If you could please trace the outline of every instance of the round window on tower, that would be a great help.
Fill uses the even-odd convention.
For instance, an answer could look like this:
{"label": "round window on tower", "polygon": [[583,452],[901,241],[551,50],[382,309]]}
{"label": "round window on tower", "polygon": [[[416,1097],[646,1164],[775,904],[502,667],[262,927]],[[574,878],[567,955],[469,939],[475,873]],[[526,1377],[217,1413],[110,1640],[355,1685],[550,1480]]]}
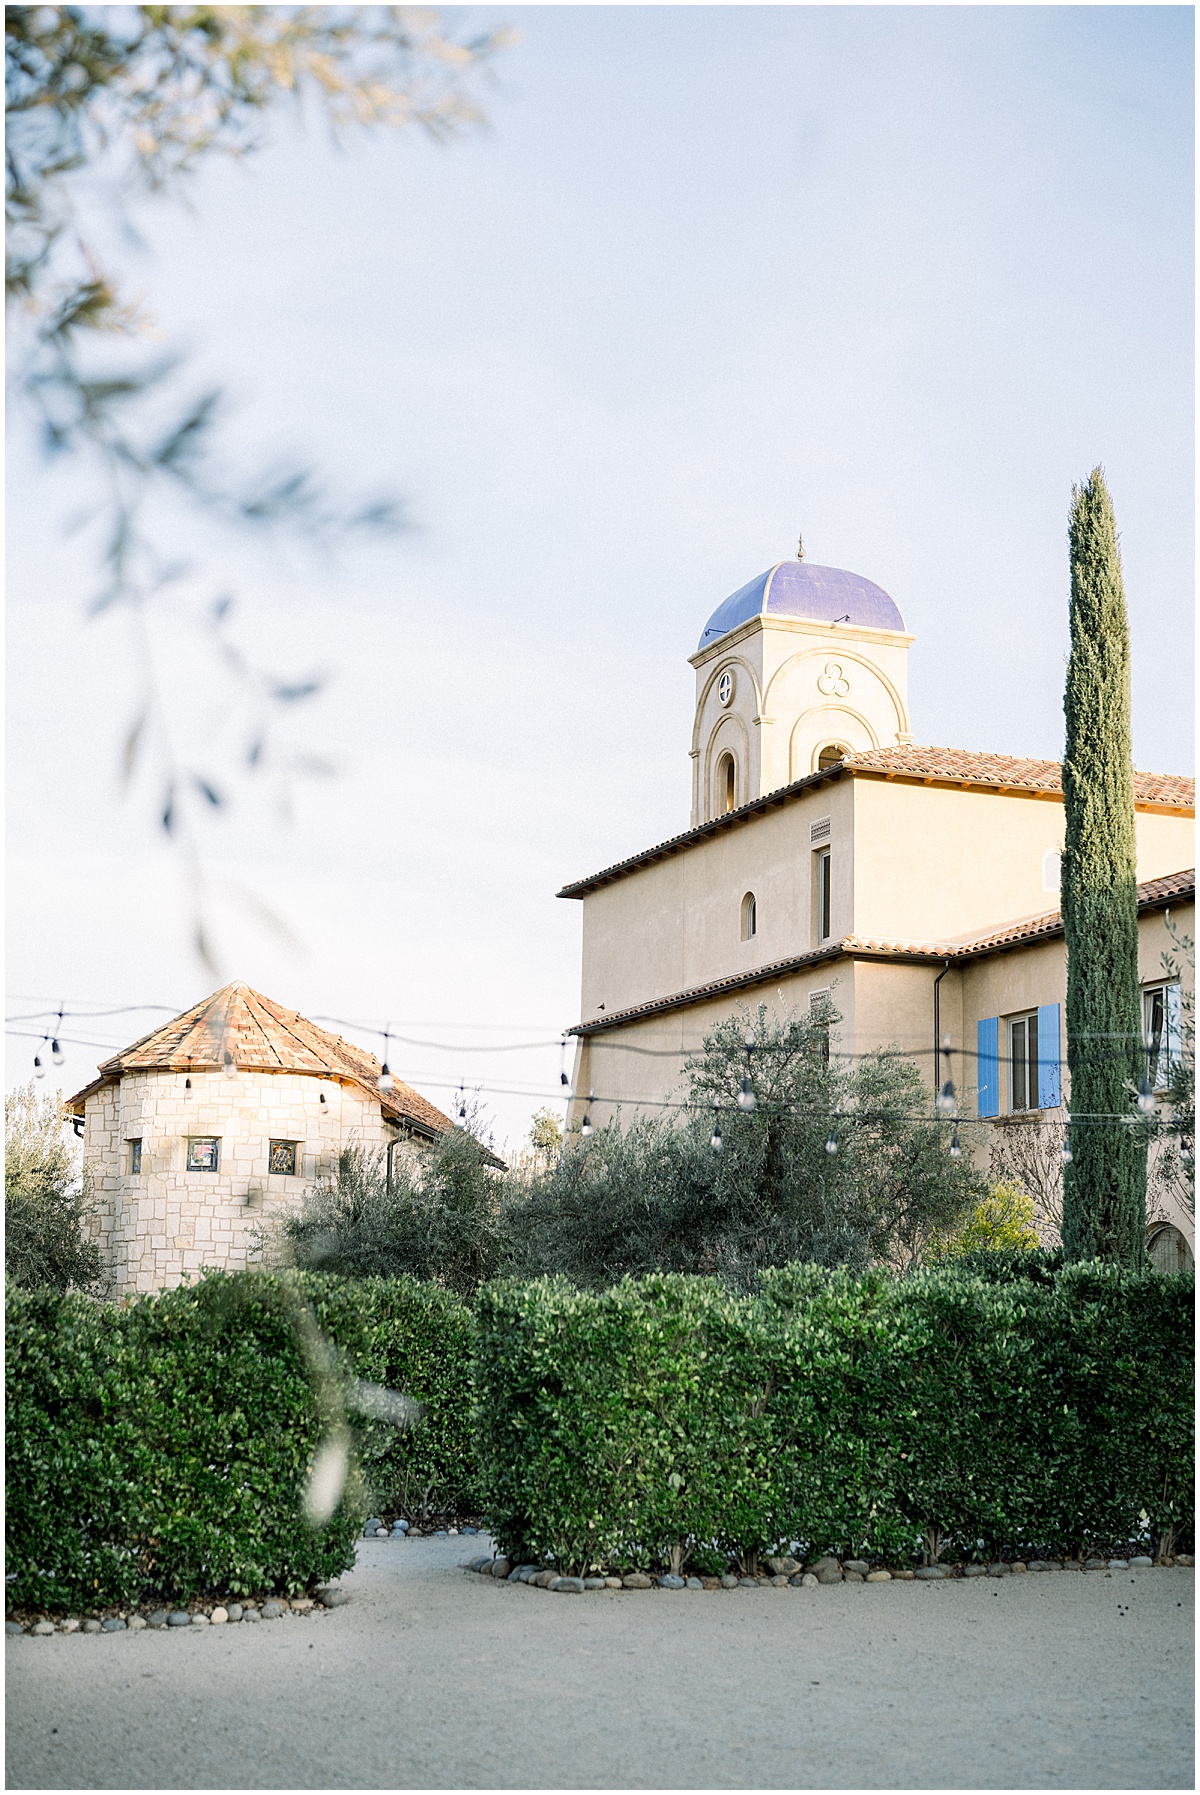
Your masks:
{"label": "round window on tower", "polygon": [[719,701],[722,706],[727,706],[732,699],[734,688],[734,678],[731,670],[727,669],[721,674],[718,684],[717,690]]}

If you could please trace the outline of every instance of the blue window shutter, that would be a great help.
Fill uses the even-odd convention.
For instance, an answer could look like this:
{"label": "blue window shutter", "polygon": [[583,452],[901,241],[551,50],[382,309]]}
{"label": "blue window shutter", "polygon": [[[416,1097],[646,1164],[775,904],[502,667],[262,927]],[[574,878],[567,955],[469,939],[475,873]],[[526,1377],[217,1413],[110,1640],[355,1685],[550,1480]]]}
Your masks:
{"label": "blue window shutter", "polygon": [[1062,1099],[1060,1028],[1060,1007],[1057,1003],[1038,1007],[1038,1109],[1059,1108]]}
{"label": "blue window shutter", "polygon": [[979,1019],[977,1026],[978,1063],[977,1070],[978,1093],[977,1112],[980,1117],[993,1117],[999,1115],[999,1018]]}

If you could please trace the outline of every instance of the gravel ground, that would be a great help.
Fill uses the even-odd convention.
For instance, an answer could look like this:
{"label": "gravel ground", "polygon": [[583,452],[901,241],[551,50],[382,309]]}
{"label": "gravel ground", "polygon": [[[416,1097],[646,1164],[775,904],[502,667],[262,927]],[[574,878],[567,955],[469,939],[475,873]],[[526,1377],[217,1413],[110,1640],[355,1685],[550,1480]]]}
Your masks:
{"label": "gravel ground", "polygon": [[1192,1571],[1177,1569],[759,1591],[548,1593],[468,1575],[455,1567],[487,1540],[407,1541],[362,1543],[349,1604],[321,1616],[197,1630],[8,1639],[7,1787],[13,1788],[1192,1788]]}

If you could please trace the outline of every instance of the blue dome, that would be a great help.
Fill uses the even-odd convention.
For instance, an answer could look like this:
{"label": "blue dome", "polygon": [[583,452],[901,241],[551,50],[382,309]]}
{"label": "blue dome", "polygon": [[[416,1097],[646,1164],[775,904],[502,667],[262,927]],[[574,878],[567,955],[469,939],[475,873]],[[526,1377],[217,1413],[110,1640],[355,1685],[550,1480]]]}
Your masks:
{"label": "blue dome", "polygon": [[711,615],[699,641],[698,651],[756,615],[769,614],[827,623],[842,620],[863,627],[903,632],[904,622],[894,601],[880,586],[852,572],[794,560],[779,563],[727,598]]}

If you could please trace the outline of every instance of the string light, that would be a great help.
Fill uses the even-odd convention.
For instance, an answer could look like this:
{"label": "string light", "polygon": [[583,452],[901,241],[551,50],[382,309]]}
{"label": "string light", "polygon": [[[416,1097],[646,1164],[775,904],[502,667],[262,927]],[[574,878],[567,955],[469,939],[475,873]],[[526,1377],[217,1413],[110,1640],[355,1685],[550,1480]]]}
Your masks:
{"label": "string light", "polygon": [[836,1130],[836,1126],[832,1126],[825,1144],[825,1149],[828,1155],[835,1155],[838,1151],[838,1144]]}
{"label": "string light", "polygon": [[1071,1163],[1073,1159],[1073,1153],[1068,1139],[1064,1139],[1061,1149],[1061,1158],[1064,1165]]}
{"label": "string light", "polygon": [[718,1112],[714,1105],[714,1124],[710,1144],[712,1152],[716,1154],[721,1152],[723,1145]]}
{"label": "string light", "polygon": [[383,1032],[384,1044],[384,1056],[381,1071],[376,1081],[377,1088],[382,1092],[390,1092],[394,1087],[394,1080],[389,1067],[387,1054],[390,1044],[390,1036],[386,1028]]}
{"label": "string light", "polygon": [[593,1129],[589,1114],[585,1114],[581,1126],[581,1135],[585,1138],[589,1137],[593,1134]]}
{"label": "string light", "polygon": [[748,1073],[743,1078],[737,1100],[738,1106],[743,1112],[750,1113],[756,1106],[756,1096]]}
{"label": "string light", "polygon": [[1137,1107],[1144,1116],[1151,1116],[1155,1113],[1157,1105],[1153,1091],[1148,1078],[1141,1079],[1137,1101]]}
{"label": "string light", "polygon": [[565,1037],[560,1042],[561,1053],[560,1058],[560,1087],[569,1088],[570,1080],[565,1068],[565,1058],[567,1046],[567,1041]]}
{"label": "string light", "polygon": [[962,1149],[959,1140],[957,1127],[955,1127],[952,1136],[949,1152],[951,1158],[957,1160],[962,1157]]}
{"label": "string light", "polygon": [[228,1079],[233,1080],[239,1076],[239,1070],[231,1052],[227,1048],[223,1054],[223,1072]]}
{"label": "string light", "polygon": [[65,1056],[62,1050],[58,1038],[53,1038],[51,1044],[51,1053],[54,1064],[60,1066],[64,1063]]}
{"label": "string light", "polygon": [[33,1063],[35,1078],[40,1079],[44,1078],[45,1074],[45,1069],[39,1055],[35,1054]]}
{"label": "string light", "polygon": [[193,1088],[190,1076],[185,1078],[184,1091],[184,1102],[191,1102]]}

